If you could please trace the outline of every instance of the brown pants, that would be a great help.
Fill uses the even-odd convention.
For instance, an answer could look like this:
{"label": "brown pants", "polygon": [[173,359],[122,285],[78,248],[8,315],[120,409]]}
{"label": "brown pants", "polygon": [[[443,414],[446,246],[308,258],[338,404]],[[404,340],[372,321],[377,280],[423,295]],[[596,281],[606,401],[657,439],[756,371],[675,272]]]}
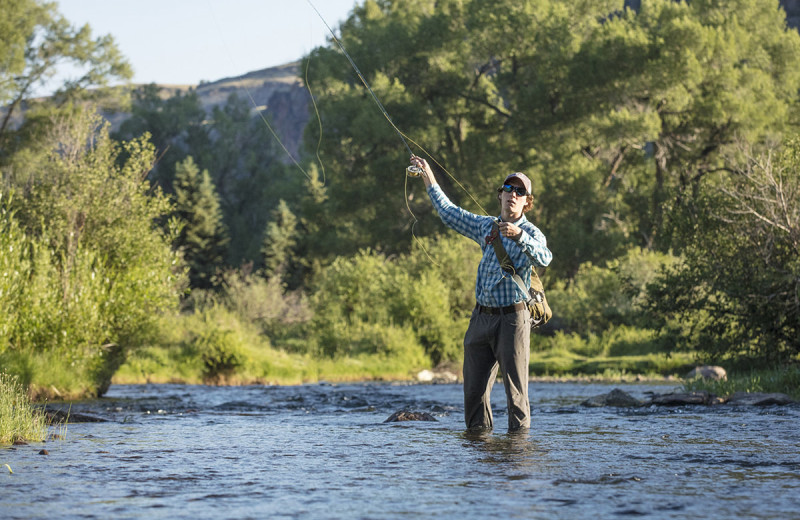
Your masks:
{"label": "brown pants", "polygon": [[464,363],[463,367],[464,385],[465,421],[468,428],[493,428],[493,420],[490,401],[490,394],[499,368],[503,375],[508,411],[508,426],[510,431],[530,427],[530,407],[528,395],[528,383],[530,348],[530,314],[527,309],[503,314],[487,314],[479,312],[477,307],[473,312],[464,340]]}

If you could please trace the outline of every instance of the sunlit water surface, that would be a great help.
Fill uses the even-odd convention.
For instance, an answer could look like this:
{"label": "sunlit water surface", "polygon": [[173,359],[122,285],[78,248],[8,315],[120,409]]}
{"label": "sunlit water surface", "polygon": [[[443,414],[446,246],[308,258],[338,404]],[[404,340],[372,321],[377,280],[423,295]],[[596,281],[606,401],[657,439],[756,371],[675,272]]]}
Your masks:
{"label": "sunlit water surface", "polygon": [[[611,391],[610,385],[533,383],[530,390],[534,418],[531,431],[517,436],[506,431],[505,398],[501,384],[494,387],[495,432],[482,435],[466,435],[462,423],[462,390],[460,385],[313,385],[294,387],[212,387],[173,385],[113,386],[105,399],[72,404],[72,412],[100,416],[109,422],[69,424],[65,439],[0,449],[0,518],[297,518],[310,519],[447,518],[578,518],[632,516],[658,518],[800,518],[800,409],[799,405],[763,407],[654,407],[634,410],[580,407],[584,399]],[[433,413],[437,422],[383,423],[392,413],[403,409]],[[671,386],[617,385],[641,400],[648,391],[667,393]]]}

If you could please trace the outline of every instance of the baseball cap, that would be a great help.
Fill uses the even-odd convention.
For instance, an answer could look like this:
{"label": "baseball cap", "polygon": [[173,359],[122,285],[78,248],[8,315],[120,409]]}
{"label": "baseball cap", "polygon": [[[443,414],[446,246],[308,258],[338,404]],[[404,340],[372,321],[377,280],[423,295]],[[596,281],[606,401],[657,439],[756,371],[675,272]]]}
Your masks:
{"label": "baseball cap", "polygon": [[532,184],[529,178],[525,174],[520,172],[516,172],[509,175],[504,179],[504,184],[508,184],[510,179],[517,179],[521,181],[526,190],[528,194],[532,194]]}

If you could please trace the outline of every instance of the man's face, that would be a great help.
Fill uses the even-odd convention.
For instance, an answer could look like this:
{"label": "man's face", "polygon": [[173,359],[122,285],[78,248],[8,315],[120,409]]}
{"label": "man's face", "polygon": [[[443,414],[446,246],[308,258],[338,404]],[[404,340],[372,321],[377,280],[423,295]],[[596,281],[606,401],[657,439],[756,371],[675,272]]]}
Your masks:
{"label": "man's face", "polygon": [[[518,195],[516,191],[507,192],[504,190],[500,192],[501,214],[503,220],[512,222],[517,220],[522,216],[524,207],[527,201],[527,195]],[[520,180],[512,178],[506,183],[518,188],[525,189]]]}

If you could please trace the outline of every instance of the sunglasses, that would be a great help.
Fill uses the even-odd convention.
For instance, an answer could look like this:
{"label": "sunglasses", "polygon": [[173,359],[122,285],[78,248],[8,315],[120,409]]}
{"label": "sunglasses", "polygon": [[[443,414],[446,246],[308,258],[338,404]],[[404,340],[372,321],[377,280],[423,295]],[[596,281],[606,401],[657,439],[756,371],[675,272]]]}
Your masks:
{"label": "sunglasses", "polygon": [[508,193],[515,192],[518,196],[523,197],[527,195],[527,190],[523,187],[519,187],[507,184],[505,184],[500,188],[504,191]]}

